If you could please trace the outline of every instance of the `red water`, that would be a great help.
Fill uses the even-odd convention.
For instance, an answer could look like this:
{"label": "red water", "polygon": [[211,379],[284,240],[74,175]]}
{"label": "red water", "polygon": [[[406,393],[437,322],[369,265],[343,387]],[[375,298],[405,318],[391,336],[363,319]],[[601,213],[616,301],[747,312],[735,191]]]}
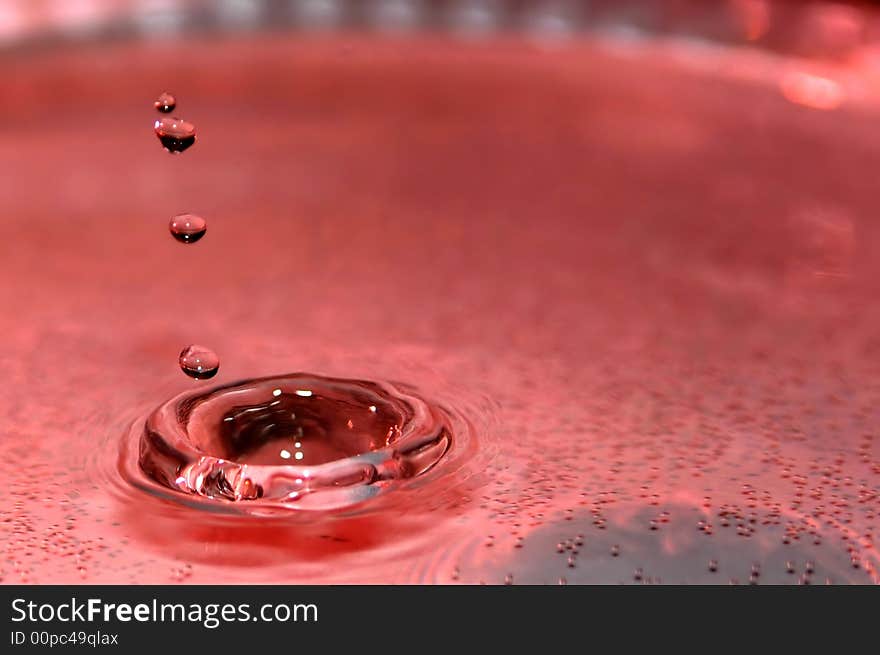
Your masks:
{"label": "red water", "polygon": [[[273,39],[135,44],[5,55],[0,64],[4,113],[0,154],[2,348],[0,471],[7,493],[0,512],[3,581],[44,583],[437,582],[489,583],[877,581],[875,537],[880,507],[878,243],[876,178],[880,133],[874,104],[806,76],[791,80],[791,63],[745,52],[696,52],[659,45],[612,51],[591,43],[549,49],[519,42],[362,41]],[[209,343],[223,361],[217,383],[300,370],[366,380],[400,380],[469,419],[476,445],[465,460],[436,465],[433,477],[347,511],[295,513],[288,518],[221,516],[148,495],[122,481],[115,463],[119,442],[152,408],[197,383],[180,374],[176,355],[188,343]],[[151,136],[154,98],[165,88],[175,92],[181,114],[198,126],[198,144],[172,157]],[[170,217],[187,210],[208,218],[211,235],[184,248],[166,233]]]}

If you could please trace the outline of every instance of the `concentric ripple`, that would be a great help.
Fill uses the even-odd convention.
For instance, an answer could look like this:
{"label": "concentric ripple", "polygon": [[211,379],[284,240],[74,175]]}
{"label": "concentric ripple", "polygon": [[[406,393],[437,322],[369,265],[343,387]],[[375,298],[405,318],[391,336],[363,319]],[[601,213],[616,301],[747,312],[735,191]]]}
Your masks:
{"label": "concentric ripple", "polygon": [[432,405],[401,385],[298,374],[250,380],[210,389],[186,392],[158,407],[141,423],[136,423],[123,448],[121,466],[126,477],[136,485],[177,500],[193,501],[208,508],[246,513],[258,510],[334,509],[365,501],[403,480],[418,477],[436,465],[449,450],[453,439],[452,421],[445,410]]}

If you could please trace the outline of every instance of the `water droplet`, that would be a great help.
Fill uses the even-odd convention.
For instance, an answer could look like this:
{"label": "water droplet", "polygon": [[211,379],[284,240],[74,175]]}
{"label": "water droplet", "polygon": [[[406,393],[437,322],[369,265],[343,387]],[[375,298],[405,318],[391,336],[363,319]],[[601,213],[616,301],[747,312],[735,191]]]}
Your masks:
{"label": "water droplet", "polygon": [[192,214],[180,214],[172,218],[169,224],[169,229],[173,237],[178,241],[182,243],[194,243],[199,240],[205,235],[207,228],[207,224],[205,219],[199,216]]}
{"label": "water droplet", "polygon": [[709,572],[716,572],[718,569],[718,561],[713,559],[709,561],[708,568]]}
{"label": "water droplet", "polygon": [[618,545],[614,545],[611,549],[611,555],[614,557],[618,557],[620,553],[620,549]]}
{"label": "water droplet", "polygon": [[218,356],[211,350],[202,346],[196,345],[189,345],[181,351],[179,359],[180,366],[184,373],[195,379],[203,380],[212,378],[217,373],[220,364]]}
{"label": "water droplet", "polygon": [[195,142],[196,138],[195,127],[190,123],[179,118],[171,117],[165,117],[155,121],[154,128],[157,136],[165,149],[172,153],[177,153],[182,152],[190,147]]}
{"label": "water droplet", "polygon": [[174,96],[168,92],[164,92],[158,96],[154,103],[154,107],[161,113],[169,113],[175,109],[176,105],[176,100]]}

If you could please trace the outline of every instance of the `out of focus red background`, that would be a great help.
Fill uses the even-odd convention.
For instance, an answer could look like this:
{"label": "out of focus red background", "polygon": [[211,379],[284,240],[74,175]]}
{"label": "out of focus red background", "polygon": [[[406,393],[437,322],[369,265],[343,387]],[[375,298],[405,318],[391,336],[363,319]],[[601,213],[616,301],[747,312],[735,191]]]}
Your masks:
{"label": "out of focus red background", "polygon": [[303,29],[355,29],[401,31],[417,29],[446,29],[473,34],[517,30],[559,36],[586,29],[647,30],[653,34],[672,33],[731,42],[741,41],[810,54],[843,54],[855,45],[877,39],[877,22],[866,12],[877,3],[851,0],[832,2],[816,0],[387,0],[0,0],[0,46],[57,39],[117,38],[135,35],[164,36],[208,29],[236,30],[292,26]]}

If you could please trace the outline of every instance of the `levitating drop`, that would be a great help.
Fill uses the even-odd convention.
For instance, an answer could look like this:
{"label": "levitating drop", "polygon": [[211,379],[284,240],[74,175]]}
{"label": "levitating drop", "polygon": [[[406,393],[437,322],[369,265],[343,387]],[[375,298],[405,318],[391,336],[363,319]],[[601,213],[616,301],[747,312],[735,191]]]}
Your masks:
{"label": "levitating drop", "polygon": [[166,150],[172,153],[178,153],[183,151],[190,147],[196,140],[195,127],[190,123],[179,118],[171,117],[165,117],[155,121],[154,128],[157,136]]}
{"label": "levitating drop", "polygon": [[176,105],[176,100],[174,96],[164,91],[154,102],[154,106],[160,113],[169,113],[175,109]]}
{"label": "levitating drop", "polygon": [[169,229],[172,235],[177,241],[188,244],[193,243],[199,240],[205,235],[207,228],[206,220],[199,216],[192,214],[180,214],[172,218],[169,225]]}
{"label": "levitating drop", "polygon": [[219,358],[212,350],[198,345],[189,345],[181,351],[179,359],[180,366],[184,373],[193,378],[203,380],[212,378],[218,371],[220,363]]}

